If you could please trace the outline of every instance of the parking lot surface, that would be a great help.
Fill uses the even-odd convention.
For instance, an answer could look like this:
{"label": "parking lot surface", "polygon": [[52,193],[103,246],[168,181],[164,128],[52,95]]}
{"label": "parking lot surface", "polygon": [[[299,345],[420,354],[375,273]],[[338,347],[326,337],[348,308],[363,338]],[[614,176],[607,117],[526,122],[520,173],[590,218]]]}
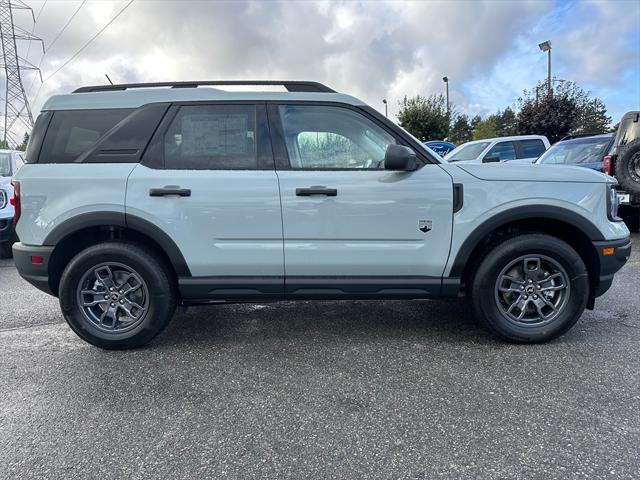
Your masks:
{"label": "parking lot surface", "polygon": [[502,478],[640,478],[640,238],[636,234],[633,258],[617,276],[612,289],[562,338],[546,345],[522,346],[497,341],[475,324],[465,301],[308,302],[214,306],[178,312],[169,328],[145,349],[121,352],[102,351],[83,342],[63,322],[56,299],[39,292],[20,278],[9,260],[0,260],[0,478],[114,478]]}

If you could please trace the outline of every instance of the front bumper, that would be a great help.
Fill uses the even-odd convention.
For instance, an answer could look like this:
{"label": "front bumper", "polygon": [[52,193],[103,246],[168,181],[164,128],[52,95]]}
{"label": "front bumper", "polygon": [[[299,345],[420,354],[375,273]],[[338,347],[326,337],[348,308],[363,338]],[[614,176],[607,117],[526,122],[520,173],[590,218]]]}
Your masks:
{"label": "front bumper", "polygon": [[[50,246],[31,246],[18,242],[13,245],[13,254],[14,262],[19,273],[22,277],[37,288],[49,294],[53,295],[49,284],[48,271],[49,260],[54,247]],[[33,261],[37,258],[37,261]]]}
{"label": "front bumper", "polygon": [[14,238],[13,217],[7,218],[0,218],[0,242],[8,242]]}
{"label": "front bumper", "polygon": [[[599,282],[596,288],[595,297],[603,295],[611,286],[615,273],[619,271],[629,258],[631,254],[632,242],[630,237],[618,240],[600,241],[592,242],[599,256],[600,268]],[[612,251],[606,249],[614,249]]]}

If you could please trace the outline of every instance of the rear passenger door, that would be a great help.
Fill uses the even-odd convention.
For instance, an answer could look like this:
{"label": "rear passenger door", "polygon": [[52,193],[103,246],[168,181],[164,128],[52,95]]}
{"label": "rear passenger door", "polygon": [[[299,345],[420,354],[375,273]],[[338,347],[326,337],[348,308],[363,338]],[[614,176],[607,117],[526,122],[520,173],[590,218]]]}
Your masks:
{"label": "rear passenger door", "polygon": [[149,222],[169,236],[177,246],[189,270],[180,279],[181,292],[191,298],[211,299],[258,298],[263,295],[273,296],[282,293],[284,269],[282,241],[282,226],[279,191],[273,160],[264,104],[198,104],[173,105],[160,125],[141,162],[130,175],[127,188],[126,213],[128,224]]}

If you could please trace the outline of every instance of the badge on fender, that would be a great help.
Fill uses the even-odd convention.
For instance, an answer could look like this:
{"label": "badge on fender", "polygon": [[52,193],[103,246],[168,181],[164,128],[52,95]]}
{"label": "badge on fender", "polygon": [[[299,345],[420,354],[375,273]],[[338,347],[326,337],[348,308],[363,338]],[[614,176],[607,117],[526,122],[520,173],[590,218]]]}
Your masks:
{"label": "badge on fender", "polygon": [[432,220],[419,220],[418,226],[419,230],[425,233],[429,232],[432,228]]}

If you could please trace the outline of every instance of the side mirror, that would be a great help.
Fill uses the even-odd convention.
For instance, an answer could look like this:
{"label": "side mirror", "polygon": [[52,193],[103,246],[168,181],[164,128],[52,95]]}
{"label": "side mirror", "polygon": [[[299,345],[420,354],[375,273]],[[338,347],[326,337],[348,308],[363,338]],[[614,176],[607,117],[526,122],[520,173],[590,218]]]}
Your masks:
{"label": "side mirror", "polygon": [[487,156],[483,158],[482,163],[491,163],[500,162],[500,158],[497,156]]}
{"label": "side mirror", "polygon": [[417,169],[418,163],[415,152],[411,148],[401,145],[391,144],[386,149],[384,161],[384,168],[388,170],[399,171],[413,171]]}

